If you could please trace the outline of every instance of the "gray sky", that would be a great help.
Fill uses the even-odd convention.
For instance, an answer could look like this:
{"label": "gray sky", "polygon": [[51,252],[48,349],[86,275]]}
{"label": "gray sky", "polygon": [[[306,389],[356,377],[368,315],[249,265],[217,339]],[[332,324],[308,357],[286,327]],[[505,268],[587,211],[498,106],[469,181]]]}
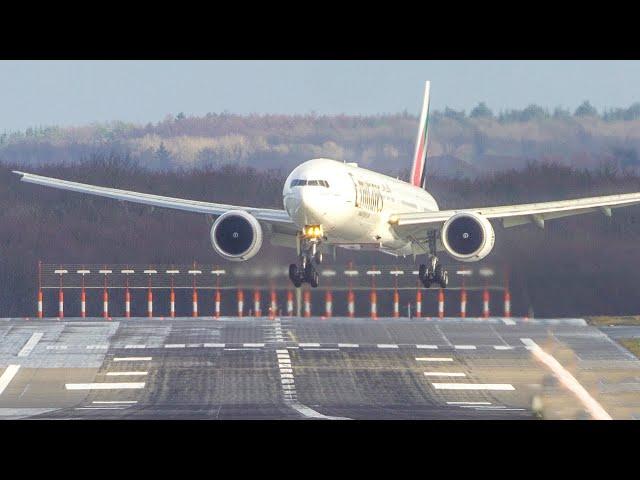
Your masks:
{"label": "gray sky", "polygon": [[48,125],[82,125],[98,121],[124,120],[138,123],[157,122],[169,114],[183,113],[196,115],[227,110],[236,113],[327,113],[371,114],[407,111],[418,114],[424,80],[432,80],[432,108],[440,110],[447,106],[468,111],[480,101],[485,101],[495,112],[510,108],[522,108],[532,103],[551,108],[559,105],[572,110],[587,98],[600,110],[604,107],[625,107],[640,99],[640,61],[0,61],[0,131],[22,130],[29,126]]}

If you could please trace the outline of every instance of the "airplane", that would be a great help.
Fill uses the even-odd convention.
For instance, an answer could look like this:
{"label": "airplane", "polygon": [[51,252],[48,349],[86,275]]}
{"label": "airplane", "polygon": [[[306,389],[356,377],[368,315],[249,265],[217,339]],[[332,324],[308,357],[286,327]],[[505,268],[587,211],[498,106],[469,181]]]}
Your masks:
{"label": "airplane", "polygon": [[323,262],[323,250],[338,247],[357,250],[373,250],[397,256],[426,255],[426,262],[419,266],[419,278],[426,289],[434,283],[445,289],[449,283],[448,273],[438,260],[437,252],[443,250],[459,262],[477,262],[486,257],[494,247],[495,233],[490,220],[501,220],[505,228],[531,223],[543,229],[547,220],[598,211],[611,217],[611,209],[640,203],[640,193],[634,193],[527,204],[440,210],[436,201],[427,191],[426,172],[430,83],[426,81],[421,113],[409,183],[360,167],[356,164],[324,158],[312,159],[297,166],[286,179],[283,189],[283,210],[213,203],[96,186],[16,171],[24,182],[154,206],[205,214],[218,218],[211,225],[210,238],[213,250],[228,261],[247,261],[259,253],[265,236],[275,245],[297,248],[297,262],[289,265],[289,278],[297,289],[304,283],[316,288],[320,280],[315,266]]}

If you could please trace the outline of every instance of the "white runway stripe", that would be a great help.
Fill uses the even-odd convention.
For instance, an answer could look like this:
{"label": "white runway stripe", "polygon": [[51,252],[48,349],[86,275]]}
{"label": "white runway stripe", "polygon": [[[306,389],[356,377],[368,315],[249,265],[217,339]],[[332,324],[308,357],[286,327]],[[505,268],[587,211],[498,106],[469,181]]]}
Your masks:
{"label": "white runway stripe", "polygon": [[299,346],[302,347],[320,347],[320,344],[318,343],[299,343]]}
{"label": "white runway stripe", "polygon": [[186,345],[184,344],[166,344],[165,343],[164,348],[185,348]]}
{"label": "white runway stripe", "polygon": [[8,366],[0,377],[0,394],[2,394],[6,388],[15,376],[20,368],[20,365],[8,365]]}
{"label": "white runway stripe", "polygon": [[115,400],[112,400],[108,401],[92,401],[93,404],[136,404],[137,402],[138,401],[132,400],[125,400],[121,401]]}
{"label": "white runway stripe", "polygon": [[102,383],[77,383],[65,384],[65,388],[68,390],[96,390],[119,389],[140,389],[144,388],[145,384],[144,382],[133,382],[113,383],[109,383],[106,382]]}
{"label": "white runway stripe", "polygon": [[554,374],[562,384],[576,396],[583,404],[593,418],[599,420],[611,420],[612,418],[608,413],[589,393],[577,380],[574,376],[561,365],[553,356],[546,352],[540,347],[530,338],[521,338],[521,340],[539,361],[546,365]]}
{"label": "white runway stripe", "polygon": [[42,332],[34,332],[17,355],[19,357],[24,357],[28,356],[43,336],[45,334]]}
{"label": "white runway stripe", "polygon": [[340,343],[339,343],[338,346],[340,348],[358,348],[359,344]]}
{"label": "white runway stripe", "polygon": [[142,349],[146,348],[146,345],[132,344],[130,345],[125,345],[124,349]]}
{"label": "white runway stripe", "polygon": [[77,407],[73,410],[120,410],[128,408],[125,406],[100,407],[98,406],[93,407],[89,406],[90,407]]}
{"label": "white runway stripe", "polygon": [[454,345],[454,348],[458,350],[475,350],[477,346],[473,345]]}
{"label": "white runway stripe", "polygon": [[378,344],[377,347],[381,349],[397,349],[399,348],[398,345],[394,344]]}
{"label": "white runway stripe", "polygon": [[452,358],[448,357],[415,357],[416,361],[425,362],[452,362],[453,360]]}
{"label": "white runway stripe", "polygon": [[435,389],[440,390],[484,390],[507,391],[511,391],[516,389],[510,384],[490,384],[468,383],[432,383]]}
{"label": "white runway stripe", "polygon": [[264,347],[264,343],[244,343],[243,345],[244,347],[255,348],[259,348]]}
{"label": "white runway stripe", "polygon": [[493,347],[495,348],[493,349],[498,350],[511,350],[515,347],[502,345],[498,345]]}
{"label": "white runway stripe", "polygon": [[225,348],[225,344],[223,343],[204,343],[204,347],[209,348]]}
{"label": "white runway stripe", "polygon": [[151,361],[153,357],[114,357],[113,360],[115,362],[126,362],[145,361]]}
{"label": "white runway stripe", "polygon": [[466,374],[461,372],[424,372],[425,377],[426,376],[437,377],[466,377]]}
{"label": "white runway stripe", "polygon": [[471,401],[447,401],[449,402],[445,402],[449,405],[491,405],[491,402],[487,402],[479,401],[475,402]]}
{"label": "white runway stripe", "polygon": [[124,371],[120,372],[109,372],[105,375],[110,376],[134,376],[138,375],[140,376],[144,376],[148,375],[148,371]]}
{"label": "white runway stripe", "polygon": [[438,349],[438,346],[436,345],[416,345],[416,348],[421,349]]}

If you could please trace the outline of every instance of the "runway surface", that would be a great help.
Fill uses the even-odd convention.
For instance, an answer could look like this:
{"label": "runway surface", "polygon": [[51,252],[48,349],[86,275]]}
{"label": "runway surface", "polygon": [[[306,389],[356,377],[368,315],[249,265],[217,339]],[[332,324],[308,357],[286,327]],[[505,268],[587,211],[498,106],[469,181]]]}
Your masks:
{"label": "runway surface", "polygon": [[408,319],[233,318],[200,318],[104,320],[100,319],[37,320],[0,319],[0,418],[63,419],[478,419],[589,418],[600,416],[625,419],[640,418],[640,361],[603,332],[581,320],[461,319]]}

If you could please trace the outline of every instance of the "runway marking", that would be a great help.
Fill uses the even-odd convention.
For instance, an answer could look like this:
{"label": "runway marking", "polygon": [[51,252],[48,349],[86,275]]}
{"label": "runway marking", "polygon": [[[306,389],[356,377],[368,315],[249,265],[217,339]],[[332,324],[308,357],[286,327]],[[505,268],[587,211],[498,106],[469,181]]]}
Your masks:
{"label": "runway marking", "polygon": [[40,341],[44,334],[43,332],[34,332],[24,345],[17,355],[19,357],[25,357],[29,355],[39,341]]}
{"label": "runway marking", "polygon": [[531,351],[536,358],[550,369],[562,384],[578,398],[593,418],[599,420],[612,420],[612,418],[608,413],[589,393],[570,372],[565,369],[553,356],[546,352],[530,338],[521,338],[522,343]]}
{"label": "runway marking", "polygon": [[320,344],[318,343],[298,343],[299,347],[320,347]]}
{"label": "runway marking", "polygon": [[284,349],[276,349],[276,353],[279,354],[287,354],[288,356],[288,350]]}
{"label": "runway marking", "polygon": [[145,384],[144,382],[133,382],[113,383],[109,383],[106,382],[102,383],[69,383],[64,385],[67,390],[96,390],[119,389],[140,389],[144,388]]}
{"label": "runway marking", "polygon": [[259,348],[264,347],[264,343],[244,343],[243,346],[246,347],[255,348]]}
{"label": "runway marking", "polygon": [[12,364],[7,366],[7,367],[3,373],[0,377],[0,396],[15,376],[20,368],[20,365]]}
{"label": "runway marking", "polygon": [[164,348],[185,348],[186,345],[184,344],[166,344],[165,343]]}
{"label": "runway marking", "polygon": [[473,345],[454,345],[454,348],[458,350],[475,350],[477,346]]}
{"label": "runway marking", "polygon": [[516,389],[510,384],[490,384],[468,383],[432,383],[433,387],[438,390],[486,390],[507,391],[511,391]]}
{"label": "runway marking", "polygon": [[125,345],[124,349],[142,349],[146,348],[146,345],[142,345],[132,344],[130,345]]}
{"label": "runway marking", "polygon": [[480,402],[466,401],[447,401],[449,402],[445,402],[449,405],[491,405],[491,402],[486,402],[478,401]]}
{"label": "runway marking", "polygon": [[101,344],[103,345],[90,345],[86,346],[86,349],[108,349],[108,345]]}
{"label": "runway marking", "polygon": [[55,345],[51,346],[51,345],[46,347],[47,350],[66,350],[68,346],[64,345]]}
{"label": "runway marking", "polygon": [[466,377],[466,374],[461,372],[424,372],[425,377],[426,376],[430,376],[449,377]]}
{"label": "runway marking", "polygon": [[203,347],[204,346],[206,348],[224,348],[226,344],[222,343],[204,343]]}
{"label": "runway marking", "polygon": [[114,400],[110,400],[108,401],[92,401],[93,404],[136,404],[139,403],[135,400],[126,400],[120,401]]}
{"label": "runway marking", "polygon": [[139,361],[151,361],[153,357],[114,357],[113,360],[115,362],[123,362],[128,361],[132,362]]}
{"label": "runway marking", "polygon": [[416,345],[416,348],[421,349],[438,349],[438,346],[436,345]]}
{"label": "runway marking", "polygon": [[109,372],[105,374],[108,376],[138,376],[136,375],[144,376],[148,375],[148,371],[123,371],[121,372]]}
{"label": "runway marking", "polygon": [[340,351],[340,349],[338,348],[306,348],[305,351]]}
{"label": "runway marking", "polygon": [[188,344],[187,347],[190,348],[199,348],[201,344],[197,343],[191,343],[193,344]]}
{"label": "runway marking", "polygon": [[454,358],[446,357],[416,357],[415,359],[416,361],[427,362],[452,362]]}
{"label": "runway marking", "polygon": [[381,349],[397,349],[399,348],[397,344],[378,344],[377,347]]}
{"label": "runway marking", "polygon": [[493,349],[498,350],[513,350],[514,348],[515,347],[503,345],[497,345],[493,347],[495,348]]}
{"label": "runway marking", "polygon": [[340,343],[339,343],[338,346],[340,348],[359,348],[359,344]]}
{"label": "runway marking", "polygon": [[280,368],[280,370],[281,374],[285,374],[292,373],[293,370],[290,368]]}
{"label": "runway marking", "polygon": [[89,406],[87,407],[77,407],[73,409],[76,410],[120,410],[128,408],[126,407],[128,406],[123,406],[103,407],[93,407]]}

